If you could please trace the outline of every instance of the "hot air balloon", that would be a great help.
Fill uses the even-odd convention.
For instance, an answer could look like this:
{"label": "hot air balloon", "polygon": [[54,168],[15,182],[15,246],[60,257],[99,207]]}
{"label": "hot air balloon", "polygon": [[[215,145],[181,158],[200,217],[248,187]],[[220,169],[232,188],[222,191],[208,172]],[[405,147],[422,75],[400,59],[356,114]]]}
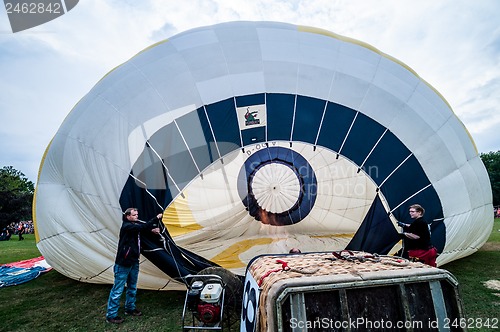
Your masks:
{"label": "hot air balloon", "polygon": [[275,22],[231,22],[186,31],[149,47],[108,73],[77,103],[51,141],[42,160],[37,185],[34,211],[38,248],[52,267],[70,278],[93,283],[111,283],[121,217],[127,207],[137,207],[144,219],[164,212],[162,235],[144,236],[139,287],[149,289],[182,289],[182,277],[210,266],[220,266],[242,276],[249,260],[262,253],[286,253],[292,246],[308,252],[349,249],[392,254],[400,247],[397,221],[409,221],[408,206],[417,202],[425,207],[434,245],[439,249],[438,266],[474,253],[486,241],[492,229],[492,196],[489,180],[471,136],[443,97],[408,66],[365,43],[316,28]]}

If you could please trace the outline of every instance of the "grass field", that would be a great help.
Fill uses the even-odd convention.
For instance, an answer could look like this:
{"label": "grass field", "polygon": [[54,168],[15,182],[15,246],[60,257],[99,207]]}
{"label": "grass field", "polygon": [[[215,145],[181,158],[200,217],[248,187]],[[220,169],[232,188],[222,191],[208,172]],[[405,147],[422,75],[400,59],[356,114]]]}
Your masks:
{"label": "grass field", "polygon": [[[181,318],[185,292],[166,292],[138,290],[138,307],[144,312],[144,316],[127,318],[126,322],[118,326],[107,324],[104,319],[110,285],[99,285],[83,283],[68,278],[53,270],[25,284],[0,289],[0,331],[27,331],[31,332],[46,331],[86,331],[181,331]],[[467,318],[499,318],[500,308],[500,291],[487,288],[484,283],[489,280],[500,281],[500,219],[495,219],[493,231],[486,245],[475,254],[441,267],[450,271],[458,280]],[[16,236],[10,241],[0,241],[0,264],[8,263],[41,256],[35,244],[34,235],[26,235],[24,241],[19,241]],[[500,328],[494,329],[481,328],[472,331],[500,331]]]}

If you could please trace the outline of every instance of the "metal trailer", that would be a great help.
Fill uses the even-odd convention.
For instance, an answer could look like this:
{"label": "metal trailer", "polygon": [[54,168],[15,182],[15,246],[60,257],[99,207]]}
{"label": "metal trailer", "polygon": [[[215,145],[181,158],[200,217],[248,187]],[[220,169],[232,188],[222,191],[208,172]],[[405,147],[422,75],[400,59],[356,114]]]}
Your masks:
{"label": "metal trailer", "polygon": [[413,331],[465,331],[460,322],[463,318],[463,308],[458,289],[458,283],[452,274],[445,270],[393,256],[380,256],[363,252],[342,251],[331,253],[313,253],[293,255],[267,255],[256,257],[249,263],[245,280],[240,331]]}

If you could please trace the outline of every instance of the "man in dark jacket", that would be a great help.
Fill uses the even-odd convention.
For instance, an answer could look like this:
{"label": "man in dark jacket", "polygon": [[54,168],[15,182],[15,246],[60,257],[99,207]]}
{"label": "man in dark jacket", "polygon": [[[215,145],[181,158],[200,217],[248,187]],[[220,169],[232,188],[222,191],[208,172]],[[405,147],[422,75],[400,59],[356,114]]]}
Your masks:
{"label": "man in dark jacket", "polygon": [[136,308],[136,299],[137,285],[139,270],[140,244],[140,233],[146,231],[150,231],[156,234],[161,233],[158,224],[162,219],[162,214],[158,214],[155,218],[146,223],[139,221],[137,208],[128,208],[123,215],[123,222],[120,230],[118,248],[114,268],[114,284],[111,290],[108,301],[106,317],[107,322],[118,324],[122,323],[124,319],[118,316],[118,312],[120,304],[120,299],[126,284],[127,286],[125,308],[125,315],[139,316],[143,313]]}
{"label": "man in dark jacket", "polygon": [[425,211],[423,207],[417,204],[415,204],[410,206],[409,210],[410,216],[413,220],[411,224],[398,223],[403,229],[402,237],[403,241],[404,255],[410,258],[415,258],[424,262],[424,263],[436,267],[436,262],[437,250],[431,243],[431,238],[428,224],[423,218]]}

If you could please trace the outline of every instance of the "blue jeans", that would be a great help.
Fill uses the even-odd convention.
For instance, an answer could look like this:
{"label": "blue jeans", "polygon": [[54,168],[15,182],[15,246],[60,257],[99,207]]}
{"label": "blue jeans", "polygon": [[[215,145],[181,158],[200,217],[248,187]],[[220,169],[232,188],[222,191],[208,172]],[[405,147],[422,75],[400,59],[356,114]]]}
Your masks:
{"label": "blue jeans", "polygon": [[139,263],[137,262],[130,267],[126,267],[116,264],[114,266],[114,284],[110,292],[107,308],[106,318],[113,318],[117,316],[120,305],[120,300],[126,284],[127,286],[125,306],[125,310],[127,311],[136,309],[136,301],[137,285],[139,270]]}

